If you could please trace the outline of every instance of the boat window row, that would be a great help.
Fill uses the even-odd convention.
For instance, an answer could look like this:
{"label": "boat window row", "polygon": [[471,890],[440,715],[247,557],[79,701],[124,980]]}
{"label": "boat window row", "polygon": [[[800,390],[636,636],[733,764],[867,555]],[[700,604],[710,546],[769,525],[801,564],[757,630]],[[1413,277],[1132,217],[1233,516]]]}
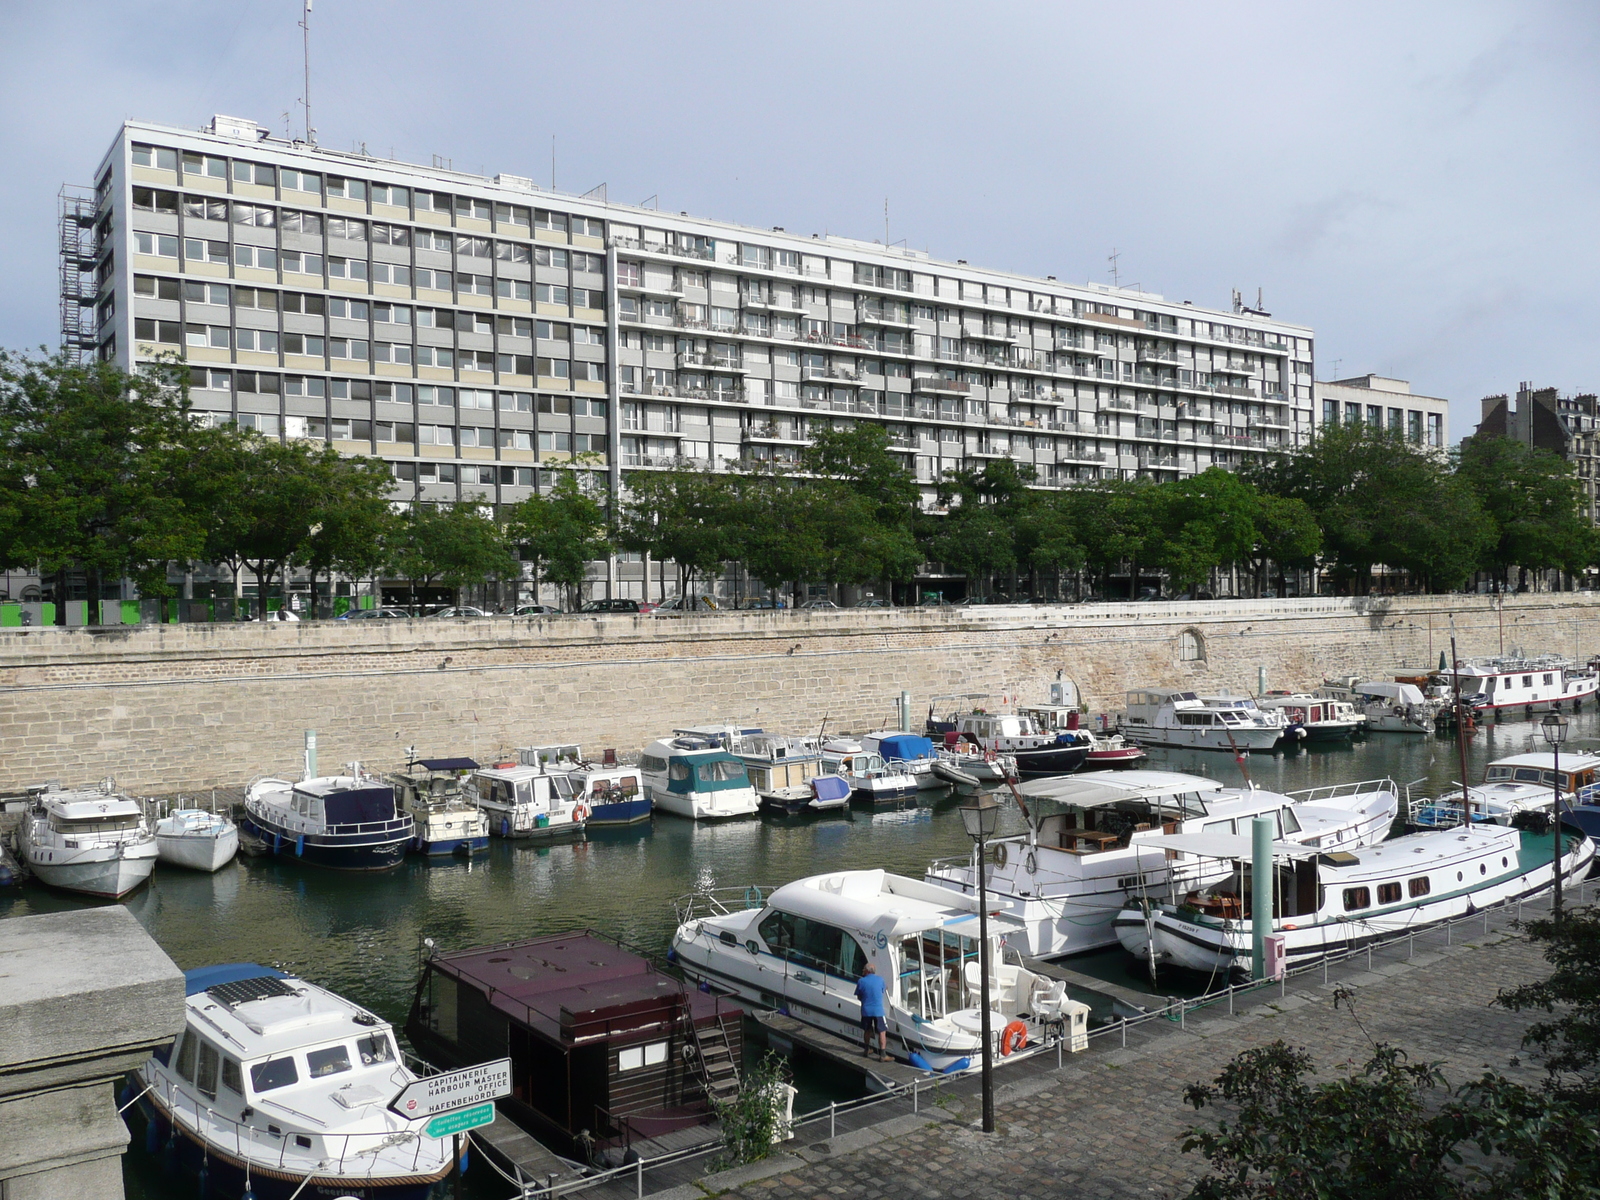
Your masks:
{"label": "boat window row", "polygon": [[758,932],[770,951],[795,966],[816,970],[853,982],[860,977],[868,956],[854,937],[837,927],[812,919],[775,909],[759,923]]}
{"label": "boat window row", "polygon": [[[1215,834],[1232,834],[1246,836],[1251,835],[1253,816],[1208,822],[1202,826],[1201,832]],[[1275,821],[1276,837],[1281,838],[1287,835],[1301,832],[1302,826],[1292,808],[1285,806],[1270,814]],[[1270,815],[1262,812],[1263,817]]]}
{"label": "boat window row", "polygon": [[640,766],[643,771],[657,773],[666,771],[668,765],[666,759],[648,754],[642,754],[640,758]]}
{"label": "boat window row", "polygon": [[61,833],[78,835],[83,834],[124,832],[138,829],[142,819],[137,813],[125,815],[98,815],[86,818],[71,818],[52,814],[50,822],[52,828]]}
{"label": "boat window row", "polygon": [[668,1042],[659,1042],[646,1045],[622,1048],[618,1053],[618,1072],[638,1070],[648,1066],[660,1065],[666,1062],[668,1054]]}
{"label": "boat window row", "polygon": [[965,1007],[965,966],[979,962],[979,941],[942,928],[935,928],[905,937],[901,943],[900,992],[905,1006],[923,1019],[935,1019]]}
{"label": "boat window row", "polygon": [[717,760],[695,764],[681,759],[671,761],[668,778],[680,782],[695,778],[701,783],[717,783],[744,779],[746,775],[745,766],[738,761],[726,760]]}
{"label": "boat window row", "polygon": [[[1553,787],[1556,783],[1557,775],[1555,771],[1529,766],[1501,766],[1491,766],[1487,774],[1487,782],[1512,782],[1535,783]],[[1561,772],[1559,778],[1562,789],[1567,791],[1594,784],[1594,774],[1592,770],[1572,774]]]}
{"label": "boat window row", "polygon": [[[216,1099],[220,1086],[243,1099],[241,1063],[192,1029],[187,1029],[181,1036],[174,1064],[175,1072],[209,1099]],[[307,1051],[305,1055],[305,1079],[316,1079],[351,1071],[358,1064],[364,1067],[397,1062],[396,1051],[388,1033],[380,1032],[356,1040],[353,1048],[345,1043]],[[302,1079],[295,1055],[286,1055],[250,1064],[251,1093],[259,1094],[298,1083]]]}
{"label": "boat window row", "polygon": [[[1371,890],[1368,886],[1349,887],[1343,890],[1344,911],[1350,912],[1372,907]],[[1396,880],[1377,885],[1378,904],[1392,904],[1400,902],[1402,896],[1401,883]],[[1430,877],[1422,876],[1408,880],[1406,886],[1408,895],[1412,898],[1427,896],[1431,891]]]}

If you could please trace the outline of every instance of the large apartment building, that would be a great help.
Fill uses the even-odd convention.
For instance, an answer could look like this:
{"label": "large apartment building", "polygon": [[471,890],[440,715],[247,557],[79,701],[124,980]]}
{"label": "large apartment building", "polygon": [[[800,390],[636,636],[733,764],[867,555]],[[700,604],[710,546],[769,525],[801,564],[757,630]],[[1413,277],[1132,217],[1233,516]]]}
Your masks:
{"label": "large apartment building", "polygon": [[753,228],[542,190],[526,177],[479,177],[276,139],[250,121],[218,117],[203,132],[126,122],[86,191],[63,190],[62,314],[67,347],[131,366],[169,352],[188,360],[198,410],[275,436],[319,439],[391,462],[399,500],[515,502],[579,454],[619,486],[623,470],[795,460],[812,432],[838,422],[878,420],[929,493],[943,472],[1005,457],[1032,465],[1042,487],[1113,477],[1171,478],[1304,444],[1313,431],[1312,331],[1239,306],[1222,313],[1136,291],[993,271],[877,243]]}

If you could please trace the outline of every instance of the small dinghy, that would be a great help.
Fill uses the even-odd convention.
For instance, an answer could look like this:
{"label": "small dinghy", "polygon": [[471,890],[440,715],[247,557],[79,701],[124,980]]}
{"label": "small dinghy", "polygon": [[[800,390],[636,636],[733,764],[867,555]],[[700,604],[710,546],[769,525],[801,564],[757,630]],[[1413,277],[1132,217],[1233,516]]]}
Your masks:
{"label": "small dinghy", "polygon": [[824,774],[816,776],[805,782],[760,793],[760,806],[762,811],[780,815],[796,815],[848,809],[852,791],[851,782],[839,775]]}
{"label": "small dinghy", "polygon": [[239,849],[239,830],[233,822],[220,814],[200,809],[177,809],[158,821],[155,827],[158,860],[163,863],[200,871],[214,872],[234,859]]}

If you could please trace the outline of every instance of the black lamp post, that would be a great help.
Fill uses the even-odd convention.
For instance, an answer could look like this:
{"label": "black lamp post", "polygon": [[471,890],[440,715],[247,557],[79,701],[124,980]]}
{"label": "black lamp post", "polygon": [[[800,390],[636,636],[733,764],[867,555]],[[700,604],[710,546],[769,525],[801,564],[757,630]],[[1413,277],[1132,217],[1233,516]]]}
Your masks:
{"label": "black lamp post", "polygon": [[987,933],[985,876],[986,872],[986,841],[997,832],[1001,805],[988,796],[974,804],[961,806],[960,810],[966,831],[976,842],[977,852],[975,878],[978,905],[980,944],[980,1001],[982,1084],[982,1131],[991,1134],[995,1130],[993,1097],[990,992],[990,948]]}
{"label": "black lamp post", "polygon": [[1563,839],[1561,829],[1561,822],[1563,806],[1559,762],[1559,749],[1567,734],[1569,721],[1552,710],[1540,723],[1541,732],[1553,751],[1553,789],[1552,812],[1554,831],[1554,873],[1553,920],[1557,923],[1561,921],[1563,896],[1562,865]]}

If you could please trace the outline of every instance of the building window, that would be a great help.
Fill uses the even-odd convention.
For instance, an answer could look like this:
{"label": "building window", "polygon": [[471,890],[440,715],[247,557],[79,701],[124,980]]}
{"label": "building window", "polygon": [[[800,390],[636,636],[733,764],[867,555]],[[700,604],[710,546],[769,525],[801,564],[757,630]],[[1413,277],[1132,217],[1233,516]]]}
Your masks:
{"label": "building window", "polygon": [[1443,414],[1427,414],[1427,444],[1434,448],[1443,448]]}
{"label": "building window", "polygon": [[1322,407],[1322,420],[1325,425],[1336,425],[1338,420],[1338,402],[1324,399]]}
{"label": "building window", "polygon": [[1422,413],[1417,411],[1410,411],[1407,415],[1407,439],[1414,444],[1421,444],[1423,438]]}
{"label": "building window", "polygon": [[1196,630],[1185,630],[1180,635],[1180,661],[1189,662],[1204,662],[1206,655],[1204,638],[1202,634]]}
{"label": "building window", "polygon": [[1345,424],[1349,426],[1355,426],[1361,424],[1361,405],[1354,403],[1345,403]]}

